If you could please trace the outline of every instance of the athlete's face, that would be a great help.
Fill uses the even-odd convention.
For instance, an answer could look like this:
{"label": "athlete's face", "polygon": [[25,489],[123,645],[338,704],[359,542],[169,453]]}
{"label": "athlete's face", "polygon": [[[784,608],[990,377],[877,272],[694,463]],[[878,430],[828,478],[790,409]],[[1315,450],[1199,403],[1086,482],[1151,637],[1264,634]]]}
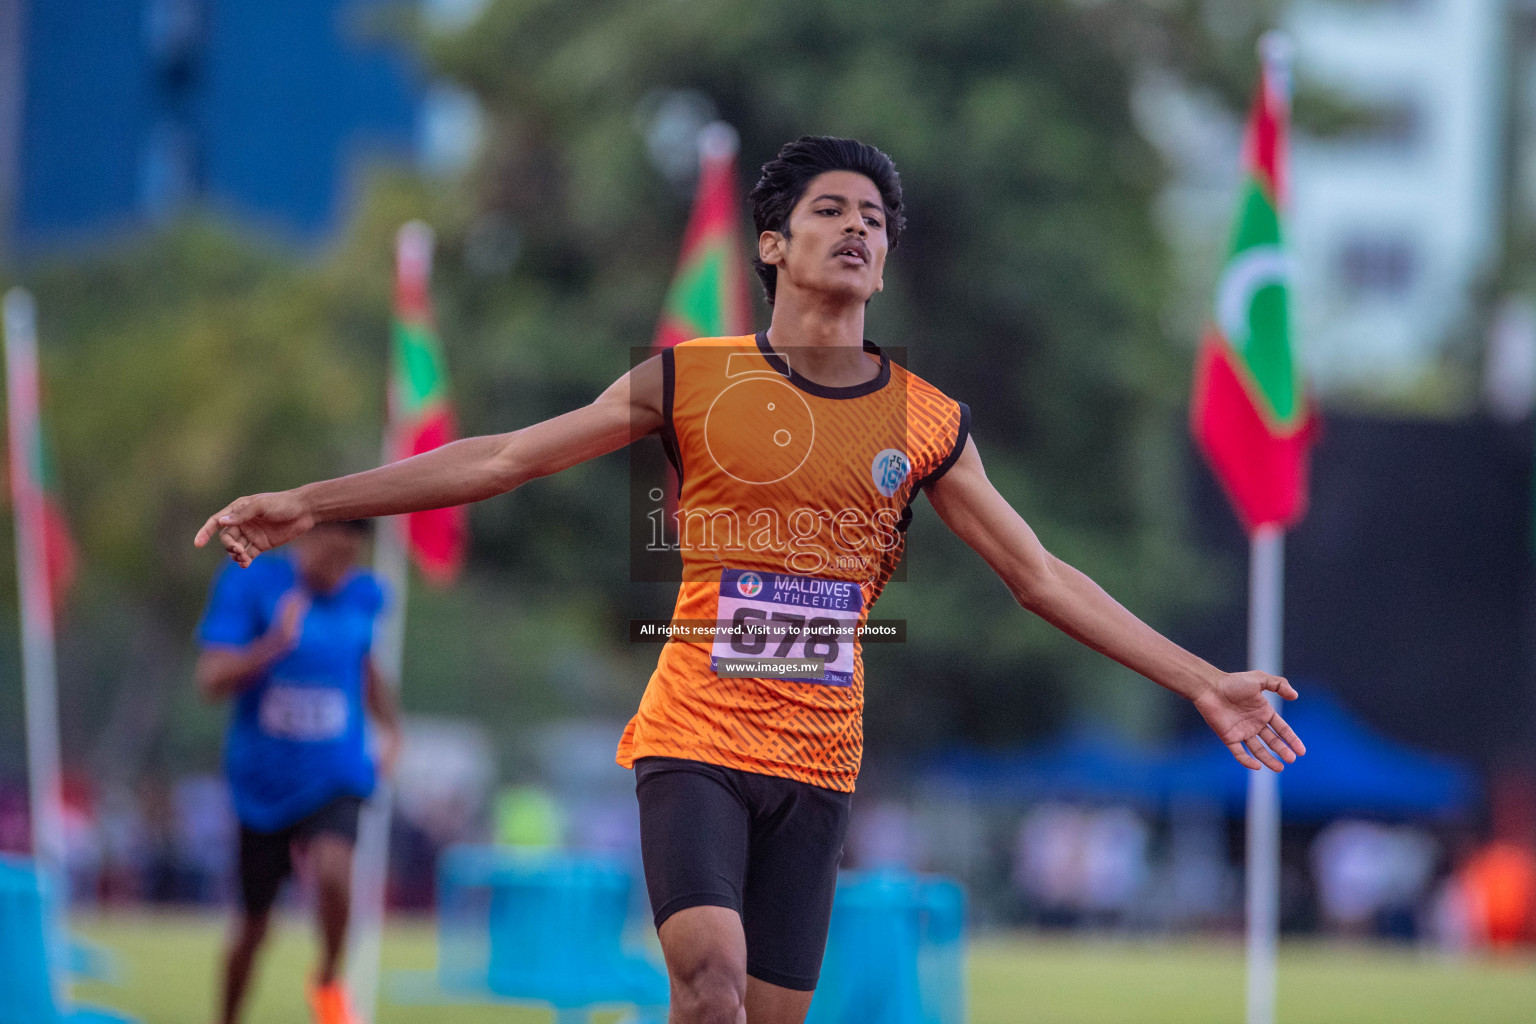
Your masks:
{"label": "athlete's face", "polygon": [[347,574],[357,563],[362,553],[366,536],[360,531],[332,525],[320,525],[298,540],[296,555],[299,569],[308,587],[315,593],[326,594],[335,591]]}
{"label": "athlete's face", "polygon": [[793,289],[836,295],[862,303],[883,288],[883,269],[889,246],[886,231],[886,215],[879,190],[867,176],[849,171],[830,171],[814,177],[789,217],[788,232],[766,231],[759,238],[760,255],[764,262],[777,267],[776,291],[780,296]]}

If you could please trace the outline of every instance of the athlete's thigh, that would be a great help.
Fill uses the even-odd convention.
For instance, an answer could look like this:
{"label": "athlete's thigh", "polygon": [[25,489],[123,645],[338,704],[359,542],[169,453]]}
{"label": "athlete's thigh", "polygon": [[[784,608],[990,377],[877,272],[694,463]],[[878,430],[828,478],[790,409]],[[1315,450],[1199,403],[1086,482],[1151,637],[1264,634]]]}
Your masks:
{"label": "athlete's thigh", "polygon": [[749,976],[774,986],[809,993],[817,984],[831,916],[832,902],[848,824],[851,795],[785,779],[763,777],[752,784],[765,792],[754,804],[768,810],[754,824],[742,913],[748,953]]}
{"label": "athlete's thigh", "polygon": [[747,867],[750,816],[728,772],[715,766],[681,759],[649,757],[636,760],[636,785],[640,814],[641,850],[647,887],[658,931],[672,915],[692,907],[709,906],[731,909],[740,915]]}
{"label": "athlete's thigh", "polygon": [[304,878],[309,883],[333,887],[345,887],[350,886],[355,844],[345,838],[334,833],[322,832],[296,842],[301,861],[305,866]]}
{"label": "athlete's thigh", "polygon": [[294,845],[305,865],[306,877],[314,881],[335,885],[349,882],[357,836],[362,800],[354,796],[343,796],[332,800],[294,827]]}

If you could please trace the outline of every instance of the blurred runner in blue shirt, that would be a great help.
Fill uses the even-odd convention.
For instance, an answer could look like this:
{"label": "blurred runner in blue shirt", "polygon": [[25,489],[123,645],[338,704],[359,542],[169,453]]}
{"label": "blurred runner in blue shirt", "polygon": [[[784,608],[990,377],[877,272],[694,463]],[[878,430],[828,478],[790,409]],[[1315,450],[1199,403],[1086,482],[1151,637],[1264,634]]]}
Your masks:
{"label": "blurred runner in blue shirt", "polygon": [[378,581],[356,567],[367,538],[368,521],[328,523],[295,545],[291,557],[271,554],[245,568],[229,566],[217,578],[198,634],[203,649],[197,667],[198,688],[208,700],[236,699],[226,743],[225,766],[241,828],[239,864],[242,916],[226,957],[222,1022],[237,1021],[255,955],[264,937],[278,889],[298,861],[315,883],[323,953],[309,996],[318,1024],[352,1024],[354,1018],[337,977],[349,913],[351,867],[360,807],[375,787],[375,766],[369,752],[365,711],[371,712],[381,727],[380,770],[390,771],[401,744],[393,690],[383,682],[370,657],[374,625],[385,598]]}

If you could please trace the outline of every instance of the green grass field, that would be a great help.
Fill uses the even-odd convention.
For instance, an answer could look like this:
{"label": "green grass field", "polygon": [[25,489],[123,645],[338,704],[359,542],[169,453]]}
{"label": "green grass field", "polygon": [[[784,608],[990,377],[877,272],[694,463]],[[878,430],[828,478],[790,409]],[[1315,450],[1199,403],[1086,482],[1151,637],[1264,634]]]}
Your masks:
{"label": "green grass field", "polygon": [[[1100,941],[997,936],[974,943],[970,960],[970,1018],[974,1024],[1227,1024],[1242,1020],[1243,961],[1239,947],[1201,942]],[[1403,948],[1297,943],[1282,948],[1279,1019],[1284,1024],[1505,1024],[1536,1019],[1536,956],[1451,960]],[[213,917],[110,915],[76,921],[77,933],[112,950],[122,974],[121,985],[80,984],[76,998],[129,1012],[148,1024],[204,1024],[211,1019],[216,963],[223,935],[223,923]],[[297,919],[279,926],[265,955],[247,1024],[301,1024],[306,1018],[300,987],[314,949],[306,927]],[[383,1002],[380,1024],[532,1024],[551,1020],[549,1012],[489,1005],[403,1006]],[[436,961],[430,922],[405,920],[391,925],[384,946],[385,970],[431,968]]]}

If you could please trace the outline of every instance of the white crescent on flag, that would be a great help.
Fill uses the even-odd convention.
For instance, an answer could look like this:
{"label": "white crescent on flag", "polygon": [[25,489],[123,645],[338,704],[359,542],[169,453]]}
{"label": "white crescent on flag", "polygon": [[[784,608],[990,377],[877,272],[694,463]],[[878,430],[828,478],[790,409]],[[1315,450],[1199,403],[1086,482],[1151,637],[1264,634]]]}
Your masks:
{"label": "white crescent on flag", "polygon": [[1249,310],[1258,292],[1271,285],[1286,286],[1290,279],[1291,261],[1285,251],[1278,245],[1257,245],[1234,254],[1228,263],[1217,285],[1215,300],[1215,316],[1217,324],[1234,350],[1243,351],[1251,338]]}

